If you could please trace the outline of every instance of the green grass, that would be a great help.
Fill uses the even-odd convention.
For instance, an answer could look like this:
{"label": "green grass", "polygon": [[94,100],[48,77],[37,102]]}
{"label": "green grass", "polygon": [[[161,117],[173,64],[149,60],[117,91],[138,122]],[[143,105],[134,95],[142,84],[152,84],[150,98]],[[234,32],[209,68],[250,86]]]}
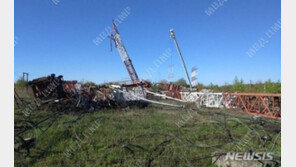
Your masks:
{"label": "green grass", "polygon": [[[198,112],[192,112],[188,113],[185,109],[167,109],[151,106],[144,109],[116,110],[111,109],[107,110],[102,110],[84,114],[76,113],[61,114],[55,119],[51,119],[40,124],[43,129],[47,128],[50,123],[54,123],[46,130],[46,134],[42,134],[41,130],[36,128],[27,132],[23,136],[36,138],[37,140],[32,148],[29,156],[23,156],[24,154],[15,153],[15,165],[18,166],[22,163],[28,166],[144,166],[148,164],[152,166],[215,166],[209,156],[214,152],[221,151],[246,151],[250,150],[257,151],[272,151],[275,155],[280,156],[281,149],[279,136],[276,141],[277,132],[270,129],[271,125],[267,122],[263,125],[251,122],[247,119],[234,119],[228,114],[241,115],[234,112],[215,110],[203,109]],[[34,114],[34,120],[40,120],[53,113],[48,111],[46,112],[38,111]],[[15,110],[15,120],[21,119],[20,109]],[[46,150],[41,157],[34,157],[41,153],[43,148]],[[248,115],[242,114],[243,118],[251,118]],[[218,122],[226,122],[226,128],[230,132],[226,131],[223,123]],[[246,135],[249,133],[256,133],[256,135]],[[229,140],[229,133],[232,137],[232,141]],[[227,117],[224,117],[222,113],[227,113]],[[267,137],[266,141],[261,139]]]}

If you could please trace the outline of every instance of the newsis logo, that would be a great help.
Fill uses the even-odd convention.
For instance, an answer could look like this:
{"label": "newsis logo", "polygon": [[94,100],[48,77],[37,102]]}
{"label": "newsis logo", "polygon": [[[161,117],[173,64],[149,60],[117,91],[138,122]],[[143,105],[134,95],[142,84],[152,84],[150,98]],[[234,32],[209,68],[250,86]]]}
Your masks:
{"label": "newsis logo", "polygon": [[268,152],[227,152],[226,156],[225,161],[229,160],[233,160],[242,161],[242,160],[247,161],[258,160],[262,160],[269,161],[273,159],[272,153]]}

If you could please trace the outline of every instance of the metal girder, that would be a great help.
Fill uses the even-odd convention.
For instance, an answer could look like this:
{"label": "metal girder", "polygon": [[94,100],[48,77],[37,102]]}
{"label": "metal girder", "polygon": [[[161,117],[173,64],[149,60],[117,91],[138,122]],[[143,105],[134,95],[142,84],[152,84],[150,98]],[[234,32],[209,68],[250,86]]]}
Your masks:
{"label": "metal girder", "polygon": [[181,94],[182,100],[189,102],[195,102],[200,106],[211,107],[215,108],[219,108],[224,107],[223,102],[223,97],[222,93],[204,92],[180,92]]}
{"label": "metal girder", "polygon": [[281,94],[277,94],[257,93],[223,93],[223,100],[225,104],[226,107],[231,109],[238,108],[244,109],[248,114],[257,115],[268,118],[279,119],[280,121],[281,117]]}
{"label": "metal girder", "polygon": [[219,108],[223,107],[231,109],[242,109],[248,113],[248,114],[260,116],[268,118],[276,119],[281,120],[281,94],[263,93],[231,93],[221,92],[217,93],[209,92],[180,92],[181,96],[181,100],[185,102],[194,102],[198,105],[208,107]]}

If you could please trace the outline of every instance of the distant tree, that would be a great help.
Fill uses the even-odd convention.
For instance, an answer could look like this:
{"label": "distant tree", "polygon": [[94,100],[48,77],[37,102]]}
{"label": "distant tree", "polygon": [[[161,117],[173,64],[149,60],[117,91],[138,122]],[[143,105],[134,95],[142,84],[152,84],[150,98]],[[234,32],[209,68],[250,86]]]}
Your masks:
{"label": "distant tree", "polygon": [[212,86],[212,90],[215,92],[220,92],[221,90],[221,89],[217,84]]}
{"label": "distant tree", "polygon": [[207,87],[207,89],[213,90],[215,92],[219,92],[220,91],[220,87],[217,85],[215,85],[211,82]]}
{"label": "distant tree", "polygon": [[211,82],[208,87],[210,88],[208,89],[213,89],[213,85],[214,86],[212,82]]}
{"label": "distant tree", "polygon": [[274,82],[274,93],[281,93],[281,83],[279,79],[275,84]]}
{"label": "distant tree", "polygon": [[183,78],[180,79],[175,82],[176,85],[179,85],[183,87],[188,87],[188,86],[185,79]]}
{"label": "distant tree", "polygon": [[[244,84],[244,83],[243,79],[238,79],[238,77],[235,77],[232,85],[227,83],[226,82],[223,86],[215,85],[212,83],[211,83],[208,85],[203,85],[202,83],[198,83],[197,86],[194,87],[197,89],[208,89],[212,90],[216,92],[245,92],[256,93],[254,92],[261,93],[265,93],[263,92],[270,93],[281,93],[281,81],[279,80],[276,82],[272,82],[271,79],[269,79],[263,83],[261,80],[255,82],[251,80],[250,79],[249,83]],[[174,83],[185,87],[189,87],[188,86],[186,83],[185,79],[182,78],[177,81]]]}
{"label": "distant tree", "polygon": [[254,92],[253,90],[253,86],[252,82],[253,84],[252,80],[250,80],[248,85],[246,85],[245,91],[248,92]]}
{"label": "distant tree", "polygon": [[82,84],[85,86],[95,86],[96,84],[95,83],[91,81],[88,81]]}
{"label": "distant tree", "polygon": [[168,83],[168,81],[164,79],[159,82],[161,83]]}
{"label": "distant tree", "polygon": [[231,85],[226,82],[225,82],[223,86],[220,87],[222,88],[220,88],[222,92],[231,92],[232,90],[232,85]]}
{"label": "distant tree", "polygon": [[17,89],[21,89],[26,88],[27,84],[27,82],[21,78],[19,78],[14,84],[14,88]]}
{"label": "distant tree", "polygon": [[258,81],[254,84],[252,88],[252,92],[255,92],[260,93],[264,92],[264,86],[261,80]]}
{"label": "distant tree", "polygon": [[264,86],[264,92],[271,93],[275,92],[274,91],[273,88],[273,84],[271,80],[272,79],[267,79],[269,80],[265,81]]}
{"label": "distant tree", "polygon": [[264,86],[266,94],[267,93],[281,93],[281,82],[279,80],[276,82],[272,82],[271,79],[268,79],[265,83],[264,81]]}
{"label": "distant tree", "polygon": [[204,85],[202,83],[198,83],[196,87],[198,89],[204,89]]}
{"label": "distant tree", "polygon": [[243,80],[241,79],[242,80],[238,80],[237,75],[234,79],[233,84],[233,92],[244,92],[245,88],[244,83],[243,85]]}

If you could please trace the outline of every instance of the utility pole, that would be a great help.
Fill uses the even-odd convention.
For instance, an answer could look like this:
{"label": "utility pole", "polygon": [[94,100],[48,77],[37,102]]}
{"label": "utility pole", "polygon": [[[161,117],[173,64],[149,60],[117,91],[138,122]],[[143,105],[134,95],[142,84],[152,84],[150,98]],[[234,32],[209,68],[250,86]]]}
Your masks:
{"label": "utility pole", "polygon": [[192,86],[189,75],[188,76],[188,72],[183,58],[178,44],[174,33],[173,29],[170,29],[170,37],[173,38],[174,41],[178,52],[181,60],[182,62],[182,64],[186,74],[190,87],[190,91],[192,90]]}

